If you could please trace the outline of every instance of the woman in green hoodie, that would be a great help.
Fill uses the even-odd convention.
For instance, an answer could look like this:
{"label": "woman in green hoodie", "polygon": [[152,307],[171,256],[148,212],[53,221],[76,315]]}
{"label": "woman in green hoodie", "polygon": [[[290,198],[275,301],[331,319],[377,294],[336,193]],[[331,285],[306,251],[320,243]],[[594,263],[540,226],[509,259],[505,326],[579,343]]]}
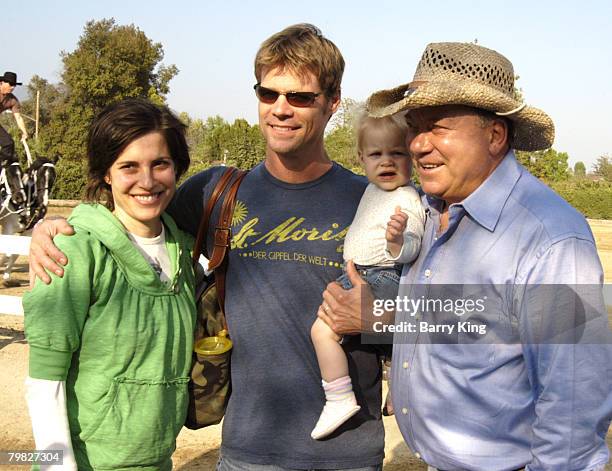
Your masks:
{"label": "woman in green hoodie", "polygon": [[188,168],[189,159],[184,126],[169,110],[138,99],[128,99],[109,106],[96,117],[88,135],[89,179],[86,190],[88,203],[76,206],[69,220],[77,233],[73,236],[57,236],[54,242],[69,258],[63,278],[55,277],[49,286],[37,280],[32,291],[24,295],[25,327],[30,350],[27,396],[37,449],[63,449],[65,469],[100,470],[138,468],[144,470],[171,470],[176,438],[185,420],[195,318],[194,278],[189,251],[193,242],[164,211],[175,193],[176,181]]}

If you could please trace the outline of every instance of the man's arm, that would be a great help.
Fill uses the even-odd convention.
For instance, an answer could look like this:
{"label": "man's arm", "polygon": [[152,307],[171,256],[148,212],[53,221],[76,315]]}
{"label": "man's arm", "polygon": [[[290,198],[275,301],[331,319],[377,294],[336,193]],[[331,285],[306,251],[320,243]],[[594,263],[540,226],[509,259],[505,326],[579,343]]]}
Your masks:
{"label": "man's arm", "polygon": [[517,298],[517,311],[525,361],[535,400],[536,419],[533,425],[532,460],[527,467],[528,470],[556,469],[591,470],[603,465],[609,459],[605,439],[612,415],[612,342],[603,300],[598,294],[603,277],[601,267],[594,244],[589,240],[572,237],[555,243],[543,253],[525,275],[517,289],[525,289]]}
{"label": "man's arm", "polygon": [[177,224],[179,228],[196,238],[200,220],[202,216],[205,201],[207,201],[213,189],[224,170],[224,167],[213,167],[192,176],[180,185],[167,209],[168,214],[170,214]]}
{"label": "man's arm", "polygon": [[29,253],[29,261],[30,287],[33,287],[36,276],[47,285],[52,281],[46,270],[55,273],[62,278],[64,271],[61,265],[65,266],[68,262],[66,255],[56,247],[52,239],[58,234],[70,235],[74,234],[74,230],[70,224],[68,224],[65,218],[57,218],[53,219],[47,219],[35,225],[32,236]]}

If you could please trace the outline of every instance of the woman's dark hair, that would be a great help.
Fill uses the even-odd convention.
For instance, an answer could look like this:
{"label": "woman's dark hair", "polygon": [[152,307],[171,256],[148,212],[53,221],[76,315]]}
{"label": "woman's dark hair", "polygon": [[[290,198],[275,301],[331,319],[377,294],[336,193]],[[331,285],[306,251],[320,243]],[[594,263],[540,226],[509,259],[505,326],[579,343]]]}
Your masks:
{"label": "woman's dark hair", "polygon": [[158,106],[144,99],[130,98],[109,105],[95,117],[89,130],[87,142],[88,172],[88,181],[85,192],[86,201],[99,202],[106,200],[105,205],[110,211],[114,209],[111,187],[104,180],[111,166],[127,146],[135,140],[147,134],[154,132],[160,132],[164,137],[174,164],[177,181],[188,168],[190,163],[187,143],[185,138],[186,126],[165,106]]}

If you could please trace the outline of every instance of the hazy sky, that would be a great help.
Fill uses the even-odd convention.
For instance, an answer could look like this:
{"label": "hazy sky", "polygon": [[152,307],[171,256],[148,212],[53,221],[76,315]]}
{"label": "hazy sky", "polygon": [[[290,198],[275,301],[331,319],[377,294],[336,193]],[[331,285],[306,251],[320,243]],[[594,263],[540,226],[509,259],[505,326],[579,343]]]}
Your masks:
{"label": "hazy sky", "polygon": [[343,96],[363,101],[375,90],[392,87],[410,81],[417,63],[427,43],[445,41],[473,41],[502,53],[511,60],[528,104],[541,108],[552,117],[556,125],[555,149],[569,153],[571,165],[582,159],[589,169],[598,156],[612,152],[612,128],[609,114],[612,109],[612,1],[577,2],[573,1],[445,1],[428,2],[373,0],[289,2],[237,0],[213,1],[60,1],[19,1],[6,4],[2,13],[2,57],[0,69],[16,71],[24,85],[35,73],[54,83],[58,81],[62,66],[59,51],[73,51],[87,20],[114,17],[118,24],[135,24],[153,40],[163,44],[166,64],[175,64],[180,72],[170,83],[169,105],[178,112],[185,111],[194,117],[204,118],[218,114],[230,121],[241,116],[256,124],[256,99],[253,93],[253,58],[262,40],[288,25],[300,22],[313,22],[341,49],[347,64],[343,81]]}

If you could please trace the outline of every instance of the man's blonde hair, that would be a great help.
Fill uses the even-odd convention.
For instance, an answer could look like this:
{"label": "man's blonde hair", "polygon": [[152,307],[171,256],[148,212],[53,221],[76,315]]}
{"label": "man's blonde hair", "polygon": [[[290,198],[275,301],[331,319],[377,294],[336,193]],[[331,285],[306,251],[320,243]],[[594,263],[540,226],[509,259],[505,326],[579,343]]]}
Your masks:
{"label": "man's blonde hair", "polygon": [[262,80],[263,68],[278,68],[282,71],[288,71],[294,73],[303,78],[308,71],[317,77],[321,89],[328,98],[339,94],[345,63],[340,51],[334,43],[323,36],[320,30],[312,24],[303,23],[290,26],[272,36],[263,42],[255,57],[255,76],[258,83]]}

